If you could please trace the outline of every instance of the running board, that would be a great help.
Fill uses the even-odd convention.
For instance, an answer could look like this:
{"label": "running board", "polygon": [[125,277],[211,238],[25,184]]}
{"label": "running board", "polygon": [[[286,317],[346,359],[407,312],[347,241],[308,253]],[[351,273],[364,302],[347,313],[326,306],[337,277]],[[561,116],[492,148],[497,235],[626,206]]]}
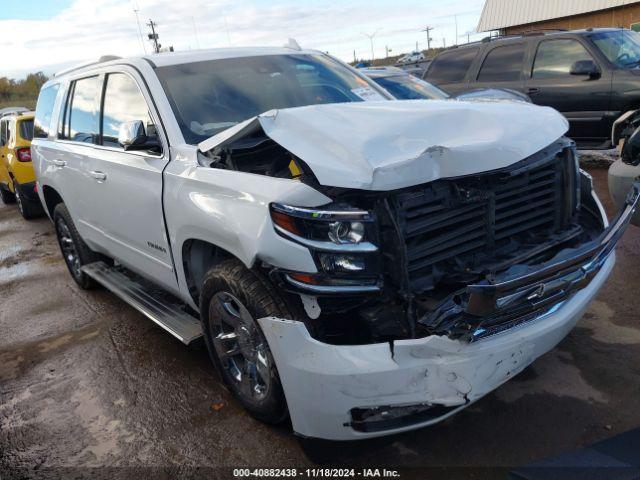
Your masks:
{"label": "running board", "polygon": [[187,313],[178,305],[168,302],[156,289],[152,289],[140,282],[136,281],[123,273],[118,269],[110,266],[100,261],[82,267],[83,272],[109,290],[121,299],[139,311],[165,330],[187,345],[202,336],[201,325],[199,319]]}

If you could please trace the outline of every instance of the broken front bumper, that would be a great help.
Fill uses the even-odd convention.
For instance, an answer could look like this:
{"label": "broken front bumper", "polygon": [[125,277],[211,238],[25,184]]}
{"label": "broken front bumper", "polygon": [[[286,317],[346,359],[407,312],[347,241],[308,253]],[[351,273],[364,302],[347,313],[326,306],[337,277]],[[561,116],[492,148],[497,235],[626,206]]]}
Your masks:
{"label": "broken front bumper", "polygon": [[[603,233],[589,255],[581,251],[579,260],[575,257],[564,260],[585,275],[571,278],[572,294],[526,322],[492,336],[469,342],[434,335],[425,338],[359,346],[341,346],[326,344],[313,339],[302,322],[265,317],[259,321],[275,360],[283,386],[294,430],[299,435],[334,440],[353,440],[386,435],[416,429],[442,421],[498,387],[555,346],[571,331],[610,274],[615,262],[614,247],[629,222],[640,197],[640,186],[636,183],[622,212]],[[526,276],[535,282],[551,271],[548,266],[538,272],[528,272]]]}
{"label": "broken front bumper", "polygon": [[[312,338],[303,323],[272,318],[264,318],[259,320],[275,360],[285,393],[294,431],[299,435],[332,440],[355,440],[402,432],[434,424],[452,415],[503,384],[557,344],[571,331],[608,276],[614,264],[613,253],[591,283],[560,308],[534,321],[501,334],[472,343],[435,336],[419,339],[394,342],[393,351],[389,343],[358,346],[337,346],[322,343]],[[409,415],[392,422],[374,424],[369,429],[361,421],[363,411],[380,412],[379,418],[384,418],[384,411],[389,411],[391,416],[402,414],[402,410],[393,411],[393,407],[419,408],[426,405],[435,407],[421,415]]]}

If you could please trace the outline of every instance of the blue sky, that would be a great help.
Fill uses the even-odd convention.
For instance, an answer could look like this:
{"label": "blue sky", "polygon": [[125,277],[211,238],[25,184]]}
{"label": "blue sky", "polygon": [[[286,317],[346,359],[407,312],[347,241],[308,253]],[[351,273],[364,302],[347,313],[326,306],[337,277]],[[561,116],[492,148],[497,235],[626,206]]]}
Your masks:
{"label": "blue sky", "polygon": [[72,4],[72,0],[21,0],[17,1],[11,0],[4,0],[0,6],[0,20],[13,19],[42,19],[51,18],[55,15],[61,12]]}
{"label": "blue sky", "polygon": [[[41,70],[49,74],[61,68],[107,54],[126,56],[141,54],[150,48],[149,42],[140,38],[134,8],[138,10],[142,30],[146,33],[145,23],[151,18],[157,22],[162,44],[181,50],[227,46],[282,45],[292,36],[304,47],[319,49],[346,60],[371,57],[371,43],[365,34],[376,33],[373,44],[375,57],[385,56],[386,46],[395,54],[414,50],[417,42],[420,49],[426,47],[427,37],[421,30],[428,25],[434,27],[432,34],[433,43],[439,46],[467,42],[466,32],[475,31],[485,0],[346,0],[339,2],[332,0],[1,0],[0,5],[0,31],[4,32],[0,50],[0,76],[19,78],[29,72]],[[456,38],[456,16],[458,25],[458,38]],[[472,40],[481,37],[473,34]]]}

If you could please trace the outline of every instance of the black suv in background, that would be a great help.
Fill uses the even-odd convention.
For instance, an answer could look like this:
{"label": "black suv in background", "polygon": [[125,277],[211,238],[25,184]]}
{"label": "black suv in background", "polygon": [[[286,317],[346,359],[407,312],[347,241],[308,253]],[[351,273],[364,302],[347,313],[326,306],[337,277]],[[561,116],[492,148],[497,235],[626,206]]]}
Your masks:
{"label": "black suv in background", "polygon": [[[438,55],[424,75],[424,79],[453,95],[466,91],[490,87],[514,89],[529,95],[534,103],[555,108],[567,117],[571,125],[569,134],[581,148],[608,148],[612,142],[612,128],[618,119],[627,112],[640,108],[640,33],[625,29],[589,29],[575,31],[534,32],[521,35],[486,39],[477,43],[456,47]],[[622,119],[616,125],[616,132],[624,128]]]}

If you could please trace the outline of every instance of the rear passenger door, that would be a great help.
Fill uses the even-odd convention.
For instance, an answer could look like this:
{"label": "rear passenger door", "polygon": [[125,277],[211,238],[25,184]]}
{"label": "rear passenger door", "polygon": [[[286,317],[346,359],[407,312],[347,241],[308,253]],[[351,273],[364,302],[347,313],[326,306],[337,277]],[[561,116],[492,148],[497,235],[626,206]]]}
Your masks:
{"label": "rear passenger door", "polygon": [[[93,150],[87,172],[91,187],[92,214],[98,227],[102,232],[106,250],[127,267],[153,280],[174,291],[177,287],[165,226],[162,201],[163,183],[163,171],[169,159],[168,145],[160,127],[159,117],[152,107],[152,101],[144,83],[133,69],[122,67],[122,71],[113,71],[105,74],[100,119],[100,138]],[[158,135],[162,145],[162,152],[144,151],[126,151],[118,142],[118,133],[122,123],[139,120],[143,122],[148,136]]]}
{"label": "rear passenger door", "polygon": [[480,49],[479,45],[478,47],[463,47],[450,50],[439,55],[431,64],[424,77],[424,79],[444,90],[451,95],[455,95],[468,90],[468,74],[472,67]]}
{"label": "rear passenger door", "polygon": [[[569,136],[584,145],[590,144],[597,145],[607,140],[610,136],[613,119],[610,114],[611,88],[611,72],[603,69],[597,60],[580,41],[574,38],[554,38],[542,40],[538,43],[528,79],[526,92],[536,104],[555,108],[568,118],[570,125]],[[599,67],[601,74],[596,78],[571,75],[571,69],[575,62],[591,60]]]}
{"label": "rear passenger door", "polygon": [[526,43],[523,42],[495,46],[487,50],[477,75],[474,83],[469,87],[478,88],[503,88],[515,90],[520,92],[524,91],[524,70],[526,50]]}
{"label": "rear passenger door", "polygon": [[59,124],[57,128],[57,140],[51,149],[39,147],[45,164],[39,168],[46,168],[46,178],[61,195],[81,236],[93,249],[101,240],[100,230],[96,227],[96,218],[91,198],[92,186],[88,177],[89,163],[94,146],[99,134],[98,119],[101,77],[96,74],[74,79],[70,83],[67,91]]}

